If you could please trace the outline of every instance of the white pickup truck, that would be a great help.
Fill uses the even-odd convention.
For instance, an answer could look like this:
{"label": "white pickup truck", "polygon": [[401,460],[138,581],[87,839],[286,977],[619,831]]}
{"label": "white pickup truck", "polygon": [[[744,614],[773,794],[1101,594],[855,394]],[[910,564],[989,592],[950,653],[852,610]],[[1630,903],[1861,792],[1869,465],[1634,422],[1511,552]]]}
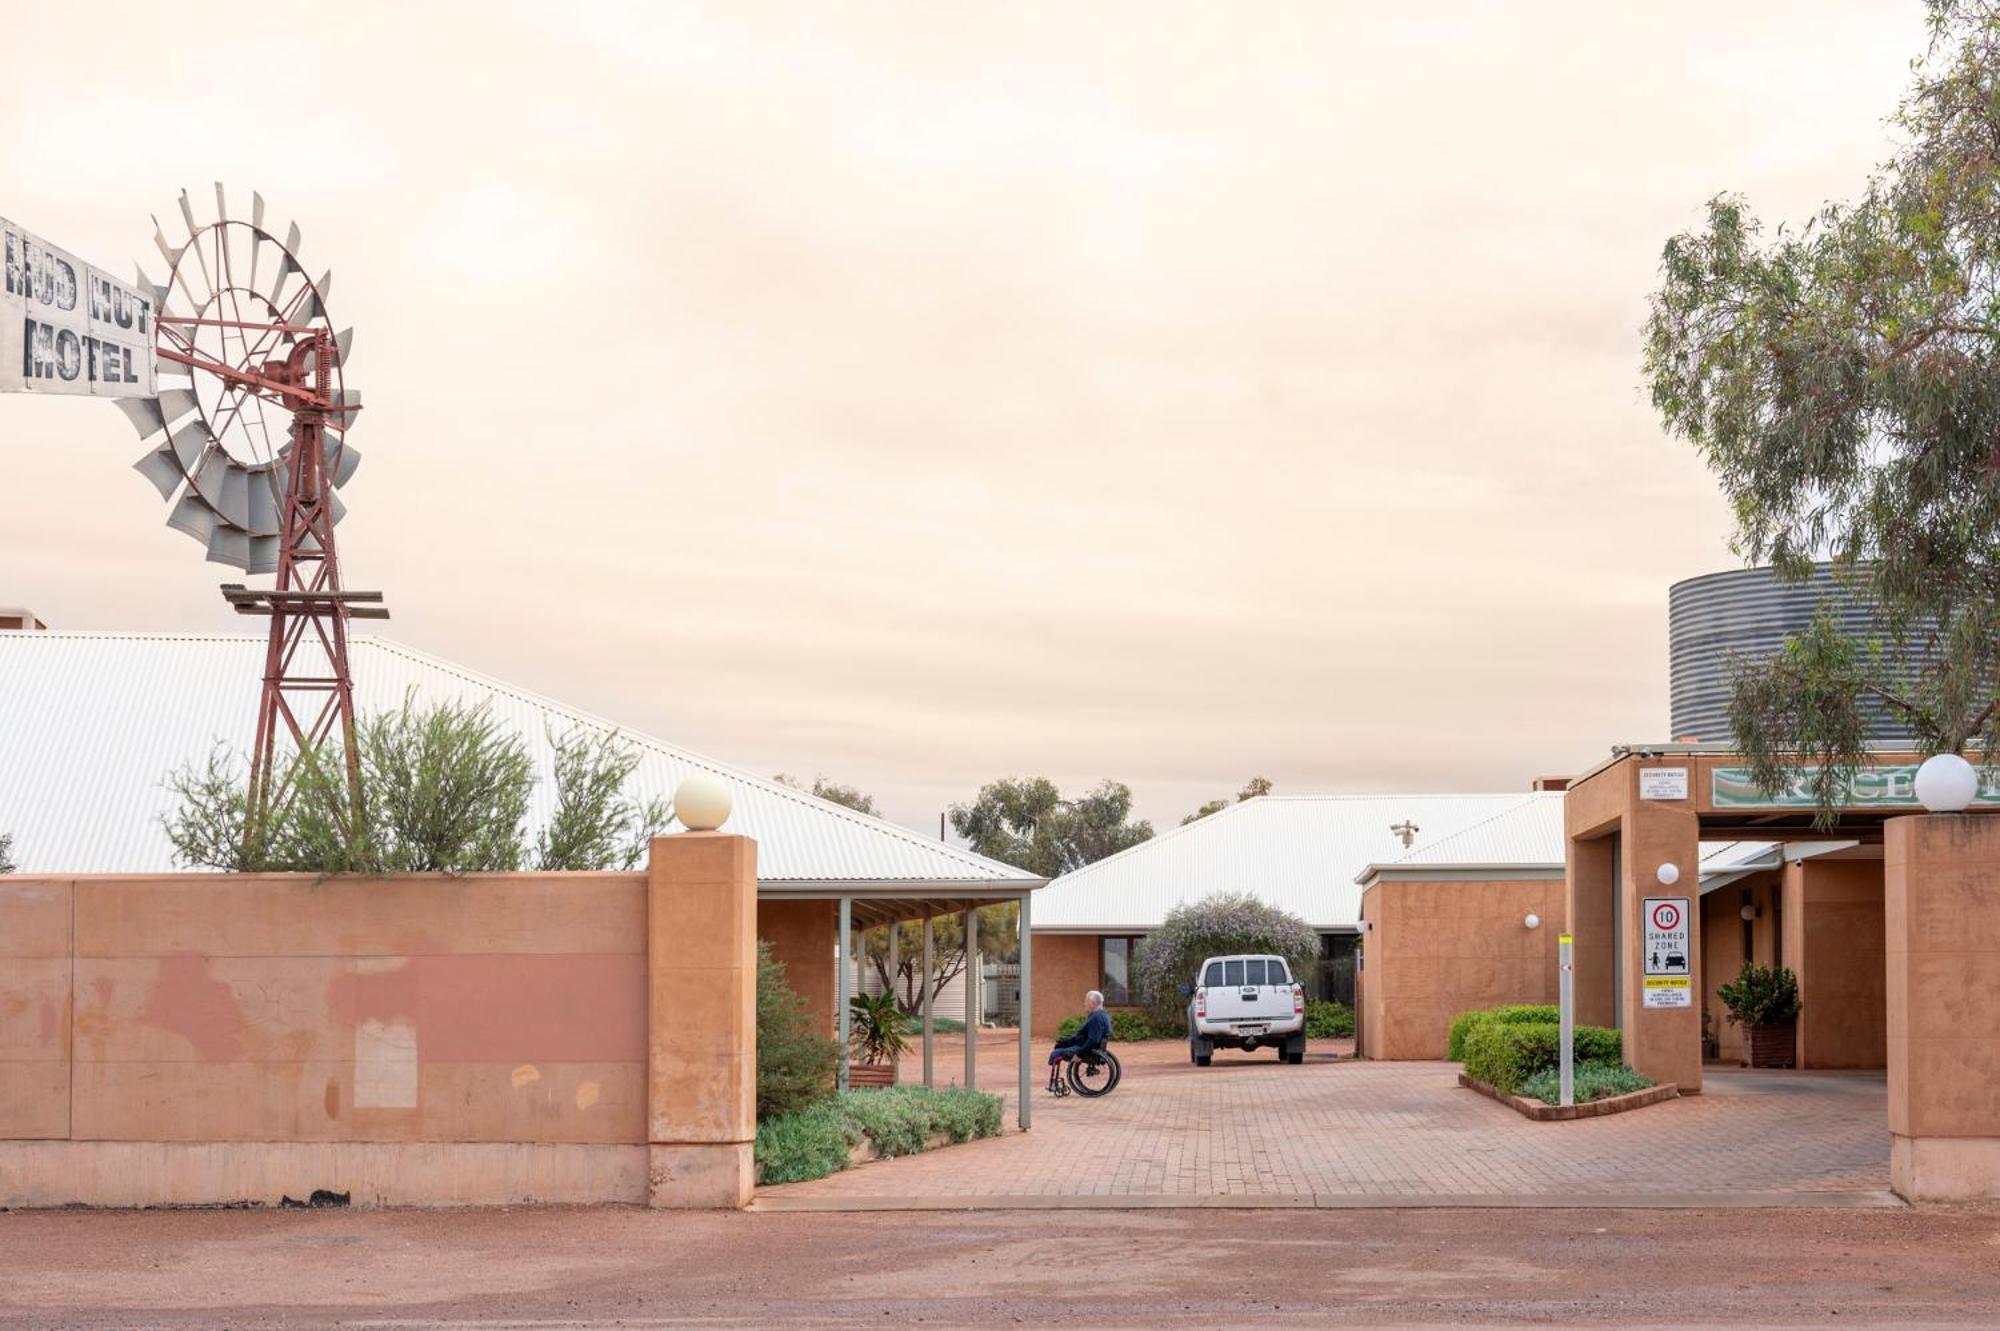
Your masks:
{"label": "white pickup truck", "polygon": [[1302,1064],[1306,1045],[1304,989],[1294,980],[1284,959],[1270,954],[1211,957],[1203,963],[1197,982],[1189,992],[1188,1023],[1191,1061],[1198,1066],[1209,1066],[1216,1045],[1250,1051],[1264,1045],[1277,1048],[1281,1061]]}

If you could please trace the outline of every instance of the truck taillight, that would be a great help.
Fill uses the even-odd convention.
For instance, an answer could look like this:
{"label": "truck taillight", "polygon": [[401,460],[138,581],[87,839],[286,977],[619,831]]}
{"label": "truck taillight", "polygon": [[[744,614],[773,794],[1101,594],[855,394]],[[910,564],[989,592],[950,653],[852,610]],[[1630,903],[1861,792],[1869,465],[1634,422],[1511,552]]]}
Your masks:
{"label": "truck taillight", "polygon": [[1196,989],[1195,1000],[1195,1014],[1199,1019],[1206,1016],[1206,987]]}
{"label": "truck taillight", "polygon": [[1302,1014],[1305,1009],[1305,1000],[1302,985],[1295,983],[1291,986],[1294,1000],[1294,1015]]}

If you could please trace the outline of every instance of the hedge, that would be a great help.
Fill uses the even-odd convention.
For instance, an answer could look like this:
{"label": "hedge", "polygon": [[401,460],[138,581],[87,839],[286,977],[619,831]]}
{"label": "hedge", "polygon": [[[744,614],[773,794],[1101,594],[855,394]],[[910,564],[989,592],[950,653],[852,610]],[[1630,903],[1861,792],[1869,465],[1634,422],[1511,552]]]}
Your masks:
{"label": "hedge", "polygon": [[1558,1007],[1551,1005],[1516,1004],[1499,1006],[1462,1013],[1451,1024],[1447,1056],[1451,1061],[1464,1061],[1466,1037],[1475,1026],[1488,1022],[1507,1024],[1560,1022]]}
{"label": "hedge", "polygon": [[[1110,1012],[1112,1027],[1111,1040],[1119,1042],[1138,1042],[1161,1039],[1177,1039],[1185,1036],[1184,1027],[1163,1030],[1144,1010],[1119,1010]],[[1064,1018],[1057,1028],[1058,1038],[1068,1038],[1081,1030],[1084,1019],[1080,1014]]]}
{"label": "hedge", "polygon": [[[1560,1027],[1554,1022],[1514,1023],[1488,1021],[1474,1024],[1464,1038],[1464,1070],[1467,1075],[1503,1091],[1516,1094],[1529,1076],[1560,1065]],[[1575,1065],[1622,1063],[1622,1041],[1617,1030],[1579,1024],[1573,1028],[1573,1056]]]}
{"label": "hedge", "polygon": [[901,1086],[873,1090],[851,1091],[818,1102],[802,1110],[774,1117],[759,1125],[753,1150],[762,1183],[782,1183],[820,1178],[848,1167],[851,1149],[868,1139],[882,1156],[901,1156],[925,1150],[932,1135],[943,1133],[956,1143],[999,1133],[1005,1106],[1000,1096],[963,1088],[933,1089],[920,1086]]}

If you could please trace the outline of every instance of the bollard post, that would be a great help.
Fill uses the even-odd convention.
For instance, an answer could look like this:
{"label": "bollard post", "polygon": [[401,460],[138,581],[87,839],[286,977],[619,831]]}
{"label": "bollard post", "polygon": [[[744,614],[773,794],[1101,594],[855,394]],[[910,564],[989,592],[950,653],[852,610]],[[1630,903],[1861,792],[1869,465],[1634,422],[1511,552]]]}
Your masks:
{"label": "bollard post", "polygon": [[1574,1102],[1573,1032],[1573,937],[1567,933],[1559,936],[1559,1025],[1560,1105],[1570,1107]]}

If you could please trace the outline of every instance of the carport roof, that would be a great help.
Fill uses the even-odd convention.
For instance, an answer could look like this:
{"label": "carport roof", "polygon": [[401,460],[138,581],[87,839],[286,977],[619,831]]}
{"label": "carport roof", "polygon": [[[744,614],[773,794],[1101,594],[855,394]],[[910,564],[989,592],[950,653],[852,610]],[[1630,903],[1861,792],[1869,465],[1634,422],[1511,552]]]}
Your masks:
{"label": "carport roof", "polygon": [[[263,633],[190,635],[0,631],[0,831],[14,834],[14,855],[23,873],[163,873],[176,868],[160,818],[173,803],[163,779],[184,763],[201,761],[219,741],[242,753],[250,746],[266,643]],[[873,887],[953,901],[1016,896],[1044,881],[1034,875],[749,773],[390,640],[359,636],[349,645],[358,706],[365,711],[397,707],[408,693],[427,701],[463,700],[482,705],[523,739],[539,777],[529,812],[530,827],[545,819],[553,802],[551,736],[582,728],[618,732],[640,755],[627,792],[640,799],[668,799],[682,779],[699,771],[721,778],[732,790],[735,808],[726,829],[756,838],[760,884],[780,895],[854,894]]]}
{"label": "carport roof", "polygon": [[[1554,829],[1553,863],[1562,865],[1560,794],[1513,793],[1485,794],[1397,794],[1265,796],[1246,800],[1056,879],[1035,895],[1033,923],[1036,932],[1105,933],[1144,932],[1156,927],[1173,907],[1222,891],[1243,891],[1298,915],[1319,930],[1350,930],[1359,924],[1360,889],[1355,876],[1372,864],[1389,863],[1525,806],[1551,806],[1553,813],[1524,815],[1523,828],[1532,828],[1545,818]],[[1406,849],[1394,826],[1415,823],[1417,846]],[[1515,828],[1507,836],[1525,841],[1528,832]],[[1468,843],[1481,851],[1494,848],[1483,843]]]}

